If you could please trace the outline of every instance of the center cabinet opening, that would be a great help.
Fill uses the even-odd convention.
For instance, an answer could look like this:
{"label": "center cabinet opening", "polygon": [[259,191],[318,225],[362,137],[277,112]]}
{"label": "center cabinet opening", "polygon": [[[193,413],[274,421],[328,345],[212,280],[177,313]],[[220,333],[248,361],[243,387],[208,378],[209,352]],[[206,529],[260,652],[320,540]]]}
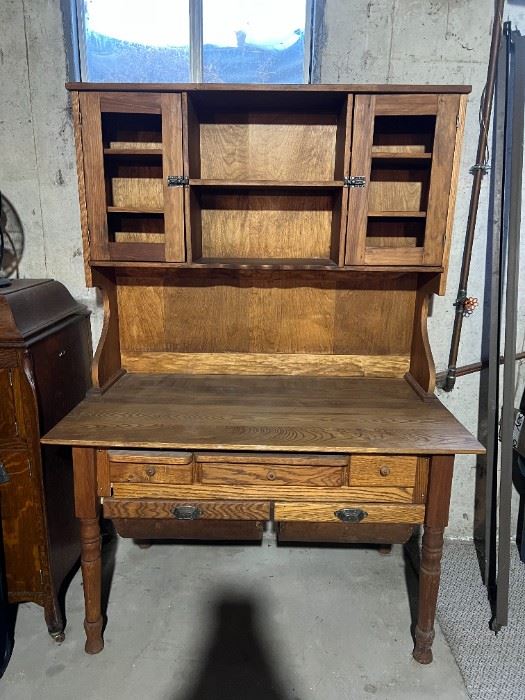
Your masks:
{"label": "center cabinet opening", "polygon": [[191,223],[193,256],[196,261],[243,260],[285,260],[308,261],[323,264],[337,264],[340,238],[342,188],[274,188],[270,191],[266,188],[253,188],[235,189],[215,186],[211,187],[193,187],[191,194]]}
{"label": "center cabinet opening", "polygon": [[349,98],[346,94],[314,93],[300,95],[268,91],[264,93],[204,93],[188,95],[188,127],[187,140],[190,194],[186,223],[191,232],[193,261],[197,262],[244,261],[277,261],[338,265],[342,229],[343,179],[346,173],[345,156]]}

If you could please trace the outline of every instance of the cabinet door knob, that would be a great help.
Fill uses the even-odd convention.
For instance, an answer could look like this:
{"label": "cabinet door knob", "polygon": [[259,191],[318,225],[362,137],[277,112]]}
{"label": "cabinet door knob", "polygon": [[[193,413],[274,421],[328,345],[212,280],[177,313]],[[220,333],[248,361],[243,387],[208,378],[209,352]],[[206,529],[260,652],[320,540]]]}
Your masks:
{"label": "cabinet door knob", "polygon": [[267,479],[273,481],[275,479],[275,475],[274,472],[270,471],[267,474]]}
{"label": "cabinet door knob", "polygon": [[334,514],[337,518],[343,522],[353,523],[357,523],[359,522],[368,516],[368,513],[362,509],[358,508],[343,508],[334,512]]}
{"label": "cabinet door knob", "polygon": [[380,467],[380,472],[381,476],[388,476],[390,473],[390,469],[388,466],[384,465]]}
{"label": "cabinet door knob", "polygon": [[65,356],[67,351],[65,349],[58,351],[58,357],[61,358]]}
{"label": "cabinet door knob", "polygon": [[154,476],[156,472],[156,471],[155,467],[148,467],[146,470],[146,474],[150,477]]}

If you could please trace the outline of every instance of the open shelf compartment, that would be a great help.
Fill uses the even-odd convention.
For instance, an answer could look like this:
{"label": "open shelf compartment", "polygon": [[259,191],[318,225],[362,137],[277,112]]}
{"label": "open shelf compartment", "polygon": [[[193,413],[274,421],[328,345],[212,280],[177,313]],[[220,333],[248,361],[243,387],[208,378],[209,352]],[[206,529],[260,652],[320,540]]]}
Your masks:
{"label": "open shelf compartment", "polygon": [[188,95],[188,155],[190,179],[226,181],[332,182],[344,178],[348,95],[344,94],[324,93],[309,93],[298,98],[294,93],[270,92],[260,94],[223,93],[219,96],[210,92]]}
{"label": "open shelf compartment", "polygon": [[338,263],[341,231],[341,211],[343,188],[274,188],[270,189],[254,187],[237,190],[226,187],[190,187],[190,221],[192,241],[193,261],[198,263],[226,261],[230,260],[260,262],[276,260],[292,262],[334,265]]}

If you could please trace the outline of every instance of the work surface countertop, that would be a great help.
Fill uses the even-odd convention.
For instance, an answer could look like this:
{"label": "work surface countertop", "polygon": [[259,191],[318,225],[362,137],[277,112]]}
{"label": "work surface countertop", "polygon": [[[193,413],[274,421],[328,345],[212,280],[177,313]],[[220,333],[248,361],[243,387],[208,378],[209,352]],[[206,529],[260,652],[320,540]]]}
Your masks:
{"label": "work surface countertop", "polygon": [[42,443],[83,446],[143,448],[377,453],[386,454],[439,454],[484,453],[484,448],[436,399],[422,401],[404,379],[267,376],[185,375],[127,373],[103,394],[89,396],[43,438]]}

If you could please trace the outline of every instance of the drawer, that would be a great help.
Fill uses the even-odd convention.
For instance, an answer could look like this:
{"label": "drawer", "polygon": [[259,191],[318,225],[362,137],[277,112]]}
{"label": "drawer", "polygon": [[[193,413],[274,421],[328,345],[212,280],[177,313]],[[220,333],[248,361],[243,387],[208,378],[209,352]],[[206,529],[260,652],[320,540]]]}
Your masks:
{"label": "drawer", "polygon": [[391,456],[369,455],[352,455],[350,463],[350,486],[415,486],[418,456]]}
{"label": "drawer", "polygon": [[171,519],[184,521],[205,520],[241,520],[250,521],[268,520],[270,516],[270,503],[262,501],[222,501],[218,500],[200,501],[183,501],[156,499],[130,499],[106,498],[103,504],[104,517],[114,518]]}
{"label": "drawer", "polygon": [[253,485],[296,486],[341,487],[345,482],[345,472],[348,461],[347,457],[336,455],[282,455],[262,454],[254,455],[222,454],[204,454],[198,453],[195,457],[202,484]]}
{"label": "drawer", "polygon": [[309,502],[276,502],[274,506],[274,521],[313,522],[342,522],[335,512],[345,509],[359,510],[367,514],[358,522],[363,523],[376,523],[419,524],[424,522],[425,506],[421,504],[413,505],[398,504],[368,503],[349,504],[348,502],[334,501],[329,503]]}
{"label": "drawer", "polygon": [[160,451],[130,451],[112,450],[108,452],[109,470],[109,478],[111,483],[141,483],[164,484],[191,484],[193,479],[193,454],[188,452]]}

